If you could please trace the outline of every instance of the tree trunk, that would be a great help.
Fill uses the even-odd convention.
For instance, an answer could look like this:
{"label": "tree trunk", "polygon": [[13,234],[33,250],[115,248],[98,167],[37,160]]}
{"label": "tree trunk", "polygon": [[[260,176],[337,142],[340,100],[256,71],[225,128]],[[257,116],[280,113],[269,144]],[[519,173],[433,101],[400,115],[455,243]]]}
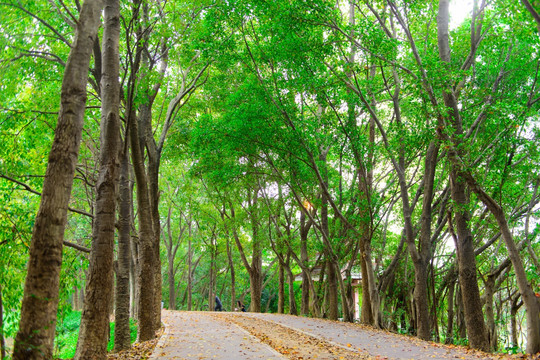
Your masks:
{"label": "tree trunk", "polygon": [[155,338],[155,293],[155,257],[153,244],[154,240],[153,228],[146,175],[142,150],[142,145],[139,140],[137,119],[135,113],[135,109],[130,109],[131,114],[128,120],[130,127],[129,133],[130,137],[132,159],[137,186],[137,197],[139,228],[139,257],[138,288],[139,295],[138,310],[138,335],[139,341],[146,341]]}
{"label": "tree trunk", "polygon": [[465,323],[465,319],[463,307],[463,298],[461,294],[461,286],[458,284],[455,298],[456,310],[457,325],[459,340],[466,339],[467,337],[467,331]]}
{"label": "tree trunk", "polygon": [[368,271],[366,262],[364,254],[365,254],[365,250],[362,246],[361,251],[362,256],[360,260],[361,269],[362,277],[362,301],[361,308],[360,321],[362,324],[371,325],[374,323],[373,315],[371,309],[371,301],[369,293],[369,286]]}
{"label": "tree trunk", "polygon": [[67,212],[80,146],[86,101],[87,97],[86,92],[90,59],[100,20],[103,4],[102,0],[87,0],[83,4],[70,54],[65,67],[61,93],[61,103],[55,135],[49,156],[43,187],[40,205],[33,229],[19,327],[15,340],[13,356],[13,360],[52,359],[53,346],[59,297],[59,281],[64,233],[67,217]]}
{"label": "tree trunk", "polygon": [[209,241],[211,241],[210,248],[211,253],[210,256],[209,282],[209,288],[208,301],[209,311],[214,311],[215,305],[215,301],[216,291],[215,293],[216,285],[215,279],[216,277],[216,245],[214,242],[214,233]]}
{"label": "tree trunk", "polygon": [[[149,196],[154,234],[153,242],[154,262],[157,269],[161,269],[160,247],[161,231],[159,208],[159,170],[161,154],[161,149],[158,149],[154,146],[147,146],[153,151],[148,151],[148,176]],[[154,304],[155,328],[159,329],[161,325],[162,280],[161,271],[159,270],[154,272],[155,279],[154,282],[155,287],[154,298]],[[151,106],[149,103],[146,118],[146,129],[151,128]],[[147,133],[146,142],[151,143],[155,142],[153,138]]]}
{"label": "tree trunk", "polygon": [[[307,268],[309,259],[308,257],[307,242],[308,233],[312,223],[310,220],[306,225],[306,215],[303,209],[300,213],[300,222],[301,252],[300,257],[302,263],[305,268]],[[310,307],[309,305],[310,301],[310,287],[309,283],[310,281],[309,276],[311,275],[302,269],[302,284],[301,291],[302,289],[301,306],[301,315],[309,315]]]}
{"label": "tree trunk", "polygon": [[453,344],[453,331],[454,309],[454,297],[455,283],[450,283],[447,298],[447,307],[448,305],[447,314],[447,326],[445,338],[445,344]]}
{"label": "tree trunk", "polygon": [[[130,259],[130,296],[131,300],[130,307],[130,317],[138,319],[139,289],[140,289],[139,282],[139,277],[138,275],[140,271],[139,254],[139,250],[138,242],[135,236],[130,236],[130,245],[131,250]],[[131,212],[131,218],[134,219],[134,214],[135,213]],[[130,193],[132,194],[132,189]]]}
{"label": "tree trunk", "polygon": [[284,313],[285,301],[285,277],[284,266],[281,260],[279,261],[278,284],[278,305],[277,312],[278,314],[282,314]]}
{"label": "tree trunk", "polygon": [[[328,244],[326,244],[325,252],[327,260],[326,264],[328,271],[327,282],[328,286],[327,301],[327,305],[329,306],[328,317],[332,320],[337,320],[339,315],[338,310],[339,301],[338,298],[338,289],[337,278],[339,270],[336,269],[335,261],[333,258],[334,255],[332,249],[330,249]],[[329,241],[328,205],[328,197],[325,191],[322,191],[321,208],[321,228],[322,236]],[[321,174],[324,187],[328,187],[327,160],[328,149],[321,149],[320,152],[319,159],[322,163],[321,170]]]}
{"label": "tree trunk", "polygon": [[91,256],[87,280],[86,293],[82,315],[75,359],[106,359],[110,326],[109,321],[109,315],[113,297],[112,293],[114,276],[113,269],[115,233],[116,205],[118,191],[119,169],[120,131],[119,108],[120,103],[119,66],[119,33],[120,29],[119,6],[118,0],[106,0],[104,11],[105,23],[103,37],[103,46],[101,86],[102,98],[101,139],[100,164],[99,176],[96,186],[96,213],[93,225],[93,236]]}
{"label": "tree trunk", "polygon": [[188,273],[187,294],[187,311],[191,311],[192,309],[192,270],[193,272],[192,265],[192,252],[191,231],[191,222],[188,226],[189,233],[188,236]]}
{"label": "tree trunk", "polygon": [[[477,279],[476,264],[472,235],[469,227],[470,217],[468,208],[470,200],[467,194],[465,180],[460,176],[458,167],[452,162],[450,177],[451,189],[451,195],[454,202],[454,209],[457,231],[457,241],[456,245],[459,268],[459,278],[463,300],[463,306],[467,330],[469,337],[469,345],[473,348],[488,351],[489,347],[488,338],[482,311]],[[440,59],[445,63],[450,64],[450,53],[448,28],[449,16],[449,0],[440,0],[438,16],[438,43]],[[459,143],[463,132],[462,124],[456,99],[449,84],[443,92],[444,103],[448,110],[448,117],[453,126],[454,133],[453,138],[454,143]],[[439,129],[438,135],[442,136],[442,129]]]}
{"label": "tree trunk", "polygon": [[497,330],[495,322],[495,317],[493,307],[493,303],[494,291],[496,276],[489,273],[486,280],[484,293],[485,299],[485,310],[487,322],[487,330],[489,345],[491,351],[497,351],[498,347]]}
{"label": "tree trunk", "polygon": [[511,298],[510,316],[511,324],[511,337],[512,347],[516,349],[520,348],[519,347],[518,336],[518,327],[516,319],[517,313],[519,309],[523,304],[523,302],[519,301],[520,297],[519,295],[516,296]]}
{"label": "tree trunk", "polygon": [[115,341],[114,346],[114,351],[117,352],[131,348],[129,318],[130,320],[130,296],[131,238],[130,234],[132,222],[131,219],[131,192],[129,168],[129,157],[126,136],[124,147],[121,156],[120,174],[119,221],[118,250],[118,266],[116,274],[115,324],[114,337]]}
{"label": "tree trunk", "polygon": [[469,200],[465,192],[465,185],[462,179],[458,179],[454,171],[451,171],[451,184],[452,198],[455,204],[454,208],[457,233],[456,252],[457,250],[459,282],[461,289],[462,302],[465,324],[468,333],[469,343],[471,347],[485,351],[489,351],[489,346],[486,329],[483,316],[477,278],[476,261],[474,253],[473,240],[469,226],[470,218],[467,208],[469,204]]}
{"label": "tree trunk", "polygon": [[174,244],[171,225],[172,207],[169,207],[166,223],[167,229],[167,236],[166,245],[168,265],[167,271],[168,277],[169,299],[168,309],[172,310],[176,310],[176,288],[175,277],[176,271],[175,267],[174,262],[176,255],[181,239],[182,235],[185,230],[181,225],[181,220],[180,223],[180,234],[178,240],[176,244]]}
{"label": "tree trunk", "polygon": [[235,286],[235,273],[233,257],[232,250],[229,239],[229,237],[228,236],[226,242],[229,265],[229,266],[231,273],[231,311],[237,307],[236,297]]}

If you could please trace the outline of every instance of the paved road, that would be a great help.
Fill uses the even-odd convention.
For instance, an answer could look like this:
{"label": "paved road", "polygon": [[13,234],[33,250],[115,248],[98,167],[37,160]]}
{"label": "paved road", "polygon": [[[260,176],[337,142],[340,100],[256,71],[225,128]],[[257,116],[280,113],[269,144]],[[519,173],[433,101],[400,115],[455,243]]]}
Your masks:
{"label": "paved road", "polygon": [[363,327],[355,324],[286,315],[249,313],[184,312],[164,310],[163,317],[166,329],[150,359],[205,359],[228,360],[259,359],[348,359],[356,358],[369,359],[465,359],[470,360],[491,358],[486,354],[475,353],[459,348],[446,346]]}
{"label": "paved road", "polygon": [[265,359],[280,360],[285,358],[269,346],[261,342],[239,326],[226,321],[217,319],[211,316],[212,312],[191,312],[169,311],[165,310],[162,314],[162,319],[166,327],[165,331],[157,345],[150,359],[203,359],[224,360]]}

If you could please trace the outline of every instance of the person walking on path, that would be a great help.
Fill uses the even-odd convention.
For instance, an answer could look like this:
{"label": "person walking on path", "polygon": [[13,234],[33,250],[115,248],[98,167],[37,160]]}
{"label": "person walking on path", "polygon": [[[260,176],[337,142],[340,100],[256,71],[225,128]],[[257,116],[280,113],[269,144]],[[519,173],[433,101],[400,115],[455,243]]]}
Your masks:
{"label": "person walking on path", "polygon": [[218,296],[216,296],[215,299],[215,311],[223,311],[222,303],[221,302]]}

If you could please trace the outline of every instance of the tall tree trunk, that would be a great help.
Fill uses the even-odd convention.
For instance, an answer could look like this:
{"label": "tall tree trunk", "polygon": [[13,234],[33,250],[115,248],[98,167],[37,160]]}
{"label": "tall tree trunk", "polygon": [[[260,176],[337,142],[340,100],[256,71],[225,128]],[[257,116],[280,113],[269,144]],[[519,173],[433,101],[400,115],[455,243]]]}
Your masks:
{"label": "tall tree trunk", "polygon": [[96,213],[93,225],[93,235],[91,256],[87,280],[86,293],[82,315],[75,359],[106,359],[108,338],[110,330],[109,315],[113,297],[112,291],[114,274],[113,270],[116,209],[116,203],[118,191],[119,169],[120,131],[119,108],[120,103],[119,66],[119,41],[120,23],[119,0],[106,0],[104,11],[105,23],[104,27],[101,86],[102,98],[101,137],[100,166],[99,175],[96,187]]}
{"label": "tall tree trunk", "polygon": [[[130,307],[130,317],[138,319],[139,305],[139,288],[140,290],[139,281],[139,277],[138,275],[140,271],[139,254],[139,246],[138,241],[135,236],[130,236],[130,245],[131,250],[130,259],[130,296],[131,300]],[[131,212],[131,218],[134,219],[134,214],[135,213]]]}
{"label": "tall tree trunk", "polygon": [[[474,252],[473,239],[469,225],[470,217],[468,208],[469,204],[465,180],[460,176],[458,167],[452,162],[450,174],[451,194],[454,204],[454,209],[457,232],[457,241],[456,245],[459,269],[458,273],[460,282],[466,326],[469,337],[469,343],[471,347],[485,351],[489,350],[488,338],[482,311],[477,279],[476,261]],[[449,0],[439,0],[438,25],[438,43],[440,59],[446,64],[450,64],[450,53],[448,28],[449,18]],[[453,138],[454,143],[459,143],[463,132],[462,124],[456,99],[449,84],[443,92],[444,103],[449,111],[448,117],[453,126],[454,133]],[[438,135],[442,137],[442,129],[439,129]]]}
{"label": "tall tree trunk", "polygon": [[236,297],[235,284],[235,273],[233,257],[232,250],[230,243],[229,237],[228,236],[226,242],[229,265],[229,266],[231,273],[231,311],[237,307]]}
{"label": "tall tree trunk", "polygon": [[188,232],[189,230],[188,237],[188,272],[187,293],[187,311],[191,311],[192,309],[192,275],[193,271],[192,266],[192,250],[191,229],[191,221],[188,225]]}
{"label": "tall tree trunk", "polygon": [[139,296],[138,309],[138,335],[139,341],[152,340],[155,336],[155,317],[154,313],[155,309],[155,278],[154,274],[155,268],[154,237],[146,174],[145,169],[142,148],[142,144],[140,144],[137,120],[134,109],[131,107],[129,121],[130,127],[129,133],[130,137],[131,152],[136,181],[139,227],[139,256],[138,287]]}
{"label": "tall tree trunk", "polygon": [[278,275],[278,305],[277,312],[278,314],[282,314],[284,313],[285,301],[285,276],[284,265],[280,257],[279,265],[278,263],[279,270]]}
{"label": "tall tree trunk", "polygon": [[519,348],[518,335],[518,327],[516,319],[519,308],[523,305],[523,301],[519,301],[521,296],[519,294],[511,298],[510,310],[511,330],[511,339],[512,347],[516,348],[517,349]]}
{"label": "tall tree trunk", "polygon": [[445,338],[445,344],[453,344],[453,336],[454,338],[453,332],[454,310],[454,296],[455,284],[452,282],[449,287],[447,298],[447,307],[448,305],[447,314],[447,326]]}
{"label": "tall tree trunk", "polygon": [[62,259],[62,250],[65,226],[67,221],[67,212],[80,146],[87,94],[86,89],[91,54],[97,35],[103,4],[102,0],[88,0],[83,3],[79,19],[76,25],[76,32],[64,73],[61,94],[61,104],[54,138],[48,160],[39,210],[35,222],[32,234],[19,329],[15,339],[13,360],[52,359],[53,346],[59,297],[59,278]]}
{"label": "tall tree trunk", "polygon": [[470,217],[467,208],[469,204],[469,200],[466,194],[465,185],[462,179],[458,179],[454,171],[451,172],[451,184],[452,198],[455,204],[454,208],[457,233],[456,252],[457,250],[459,283],[461,288],[462,303],[465,323],[467,330],[470,346],[477,349],[488,351],[489,347],[486,329],[483,316],[477,277],[476,260],[474,253],[473,238],[469,227]]}
{"label": "tall tree trunk", "polygon": [[[338,289],[337,278],[339,270],[337,268],[332,249],[330,249],[327,243],[325,247],[325,252],[327,259],[326,265],[328,270],[327,282],[328,286],[327,298],[329,307],[328,318],[332,320],[337,320],[339,316],[338,311],[339,300],[338,299]],[[322,191],[321,208],[321,228],[322,236],[329,241],[328,205],[328,197],[325,191]],[[321,174],[323,181],[323,186],[327,188],[328,187],[327,160],[328,149],[322,149],[321,147],[319,159],[322,163],[321,170]]]}
{"label": "tall tree trunk", "polygon": [[[152,221],[154,230],[153,246],[154,256],[154,262],[157,269],[161,269],[160,247],[161,231],[159,208],[159,170],[161,155],[161,149],[158,149],[152,146],[147,147],[155,151],[148,151],[148,182]],[[161,271],[154,271],[155,280],[154,281],[155,286],[154,303],[155,329],[159,329],[161,326],[161,313],[162,291],[161,292],[162,280]],[[147,123],[146,128],[151,128],[151,108],[148,109]],[[147,133],[146,143],[154,143],[153,137],[149,139],[149,134]]]}
{"label": "tall tree trunk", "polygon": [[[300,213],[300,223],[301,251],[300,258],[304,268],[308,268],[308,260],[309,262],[307,247],[307,241],[309,230],[311,226],[312,222],[310,220],[306,225],[306,215],[303,209]],[[302,284],[301,291],[302,289],[301,304],[301,315],[309,315],[310,307],[309,308],[310,298],[310,284],[309,286],[310,278],[310,274],[303,270],[302,271]]]}
{"label": "tall tree trunk", "polygon": [[498,346],[497,331],[495,321],[495,317],[493,307],[493,298],[494,296],[496,275],[489,274],[486,281],[485,286],[484,294],[485,298],[485,310],[487,321],[487,329],[489,345],[491,351],[497,351]]}
{"label": "tall tree trunk", "polygon": [[461,294],[462,290],[458,283],[455,300],[456,310],[456,317],[457,321],[456,322],[458,333],[458,339],[463,340],[467,338],[467,329],[465,323],[465,317],[463,307],[463,298]]}
{"label": "tall tree trunk", "polygon": [[369,292],[369,279],[367,265],[365,257],[366,251],[362,242],[361,253],[361,257],[360,262],[362,277],[362,302],[361,306],[360,323],[368,325],[372,325],[374,322],[373,314],[371,310],[371,300]]}
{"label": "tall tree trunk", "polygon": [[118,250],[118,265],[116,273],[115,325],[114,336],[115,341],[114,346],[114,352],[116,352],[131,348],[129,318],[130,320],[130,293],[131,241],[130,231],[132,223],[131,216],[131,204],[132,198],[131,193],[129,167],[128,139],[126,135],[124,147],[121,155],[120,174],[119,221]]}
{"label": "tall tree trunk", "polygon": [[209,282],[209,290],[208,297],[209,311],[214,311],[215,305],[216,304],[215,300],[216,292],[215,293],[216,287],[216,280],[215,282],[216,274],[216,246],[214,242],[214,234],[211,238],[210,251],[211,251],[210,258]]}

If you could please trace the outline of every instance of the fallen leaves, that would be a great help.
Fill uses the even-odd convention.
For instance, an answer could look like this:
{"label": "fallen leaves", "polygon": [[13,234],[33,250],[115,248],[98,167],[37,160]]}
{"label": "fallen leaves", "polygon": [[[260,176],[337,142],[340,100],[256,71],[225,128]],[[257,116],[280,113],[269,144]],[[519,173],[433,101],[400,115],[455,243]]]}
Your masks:
{"label": "fallen leaves", "polygon": [[359,360],[372,359],[369,356],[353,348],[351,344],[348,344],[348,348],[344,346],[338,346],[323,339],[313,337],[306,334],[278,324],[269,321],[233,314],[225,314],[221,313],[212,315],[232,322],[246,330],[261,341],[269,345],[275,350],[289,359],[296,360],[302,360],[322,358],[323,359],[336,359]]}
{"label": "fallen leaves", "polygon": [[[155,339],[140,343],[134,343],[130,349],[126,350],[116,353],[109,353],[107,356],[107,360],[145,360],[149,358],[154,350],[160,338],[163,333],[163,327],[158,333]],[[166,354],[160,355],[165,356]]]}

